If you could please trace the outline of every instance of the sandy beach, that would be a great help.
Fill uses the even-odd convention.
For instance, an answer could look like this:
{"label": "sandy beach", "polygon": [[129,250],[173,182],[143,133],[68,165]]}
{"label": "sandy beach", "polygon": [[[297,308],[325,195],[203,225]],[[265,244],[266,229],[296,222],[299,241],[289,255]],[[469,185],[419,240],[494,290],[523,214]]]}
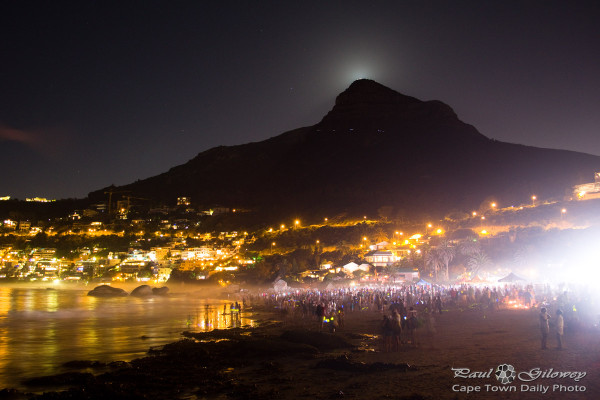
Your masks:
{"label": "sandy beach", "polygon": [[[5,390],[0,393],[0,398],[69,399],[73,398],[168,399],[296,399],[300,398],[315,399],[348,398],[353,399],[436,399],[499,398],[530,399],[549,398],[586,399],[600,397],[600,333],[593,328],[565,332],[563,351],[555,349],[556,341],[551,333],[548,350],[541,350],[538,323],[538,310],[504,309],[494,311],[454,307],[434,316],[434,331],[423,326],[417,330],[415,344],[404,342],[396,352],[382,352],[380,336],[381,312],[368,310],[345,314],[344,325],[334,333],[320,331],[315,318],[285,315],[255,306],[254,313],[259,316],[259,328],[218,330],[204,333],[187,333],[182,341],[151,350],[148,356],[131,362],[97,363],[86,361],[72,364],[72,372],[25,382],[32,392]],[[515,380],[507,384],[500,383],[493,374],[500,364],[511,364],[515,371]],[[566,372],[579,373],[561,377]]]}

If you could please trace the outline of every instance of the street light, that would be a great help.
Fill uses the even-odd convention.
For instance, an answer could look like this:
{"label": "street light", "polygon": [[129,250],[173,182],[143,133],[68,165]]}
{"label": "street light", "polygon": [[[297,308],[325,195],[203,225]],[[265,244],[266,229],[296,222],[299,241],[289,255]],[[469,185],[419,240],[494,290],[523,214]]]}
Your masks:
{"label": "street light", "polygon": [[535,206],[535,200],[538,198],[534,195],[531,197],[532,201],[532,206],[536,207]]}
{"label": "street light", "polygon": [[280,227],[281,230],[285,229],[285,225],[283,223]]}
{"label": "street light", "polygon": [[270,251],[272,255],[273,253],[273,245],[274,247],[276,243],[274,242],[273,242],[271,244],[271,248]]}
{"label": "street light", "polygon": [[475,211],[473,211],[472,214],[473,217],[477,216],[477,212]]}
{"label": "street light", "polygon": [[298,227],[300,223],[300,221],[299,220],[295,220],[294,223],[296,227]]}
{"label": "street light", "polygon": [[566,208],[562,208],[561,211],[561,220],[567,211]]}

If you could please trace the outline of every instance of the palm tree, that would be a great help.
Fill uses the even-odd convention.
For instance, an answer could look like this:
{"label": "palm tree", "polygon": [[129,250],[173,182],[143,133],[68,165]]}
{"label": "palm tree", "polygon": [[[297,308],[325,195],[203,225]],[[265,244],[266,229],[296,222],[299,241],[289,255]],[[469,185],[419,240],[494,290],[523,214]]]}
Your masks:
{"label": "palm tree", "polygon": [[449,279],[449,264],[453,259],[455,255],[455,249],[447,240],[443,240],[436,248],[435,251],[438,257],[442,263],[445,267],[445,280],[448,281]]}
{"label": "palm tree", "polygon": [[386,232],[382,229],[380,228],[376,231],[375,235],[375,239],[378,243],[388,241],[388,236]]}
{"label": "palm tree", "polygon": [[459,253],[468,257],[475,254],[480,251],[480,246],[479,242],[474,240],[470,238],[469,238],[460,242],[459,247]]}
{"label": "palm tree", "polygon": [[491,265],[491,260],[487,254],[483,251],[479,251],[470,256],[468,260],[467,265],[472,273],[476,276],[481,269]]}
{"label": "palm tree", "polygon": [[432,251],[428,251],[425,255],[425,263],[426,267],[434,272],[434,278],[437,283],[438,276],[437,274],[443,263],[438,254],[437,251],[433,250]]}

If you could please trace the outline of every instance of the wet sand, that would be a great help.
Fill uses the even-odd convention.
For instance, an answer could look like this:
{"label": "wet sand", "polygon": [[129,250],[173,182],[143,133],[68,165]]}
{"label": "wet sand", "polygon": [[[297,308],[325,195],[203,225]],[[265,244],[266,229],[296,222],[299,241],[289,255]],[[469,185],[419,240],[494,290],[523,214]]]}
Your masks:
{"label": "wet sand", "polygon": [[[424,326],[417,330],[416,345],[404,343],[398,352],[382,352],[378,335],[382,313],[370,311],[348,313],[345,318],[345,326],[333,334],[319,332],[316,321],[311,318],[303,319],[262,311],[262,325],[254,329],[223,330],[206,333],[188,334],[196,340],[187,339],[155,350],[147,357],[130,362],[73,370],[72,377],[63,377],[72,388],[63,392],[48,392],[38,398],[85,398],[208,399],[325,399],[338,398],[361,399],[456,399],[478,398],[491,399],[579,399],[600,398],[600,332],[593,330],[565,332],[563,351],[555,350],[555,337],[550,333],[547,350],[540,350],[537,310],[484,310],[455,308],[435,316],[435,334],[429,334]],[[500,384],[494,376],[477,378],[455,378],[452,368],[466,368],[487,373],[501,364],[512,364],[517,373],[538,368],[542,371],[584,371],[587,375],[577,382],[567,378],[538,379],[531,382],[515,381],[507,385]],[[49,381],[30,382],[31,391],[49,390]],[[454,391],[466,386],[479,387],[480,392],[468,393]],[[37,396],[5,391],[4,396],[33,397]],[[558,391],[561,384],[565,390],[586,387],[584,392]],[[531,390],[548,388],[546,393]]]}

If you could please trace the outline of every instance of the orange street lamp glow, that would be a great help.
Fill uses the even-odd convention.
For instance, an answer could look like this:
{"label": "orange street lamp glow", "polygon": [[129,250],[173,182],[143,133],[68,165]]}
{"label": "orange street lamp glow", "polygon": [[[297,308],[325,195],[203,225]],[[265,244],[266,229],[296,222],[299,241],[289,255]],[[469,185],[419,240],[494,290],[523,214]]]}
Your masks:
{"label": "orange street lamp glow", "polygon": [[473,216],[477,216],[477,212],[475,211],[473,211],[472,214]]}
{"label": "orange street lamp glow", "polygon": [[491,207],[494,208],[498,205],[494,202],[492,204],[491,202]]}
{"label": "orange street lamp glow", "polygon": [[279,227],[282,229],[286,228],[285,227],[285,225],[283,224]]}

